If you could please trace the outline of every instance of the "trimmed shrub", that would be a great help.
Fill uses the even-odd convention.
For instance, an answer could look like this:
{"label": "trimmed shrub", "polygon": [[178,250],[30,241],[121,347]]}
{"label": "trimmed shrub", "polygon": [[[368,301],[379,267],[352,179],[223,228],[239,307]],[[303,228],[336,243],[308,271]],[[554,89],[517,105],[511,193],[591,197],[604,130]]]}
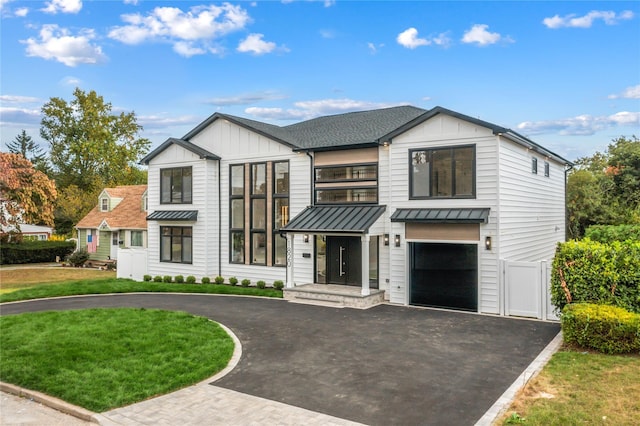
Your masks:
{"label": "trimmed shrub", "polygon": [[163,282],[167,283],[171,283],[173,279],[172,276],[166,275],[163,278]]}
{"label": "trimmed shrub", "polygon": [[249,286],[251,282],[251,280],[249,279],[243,279],[241,282],[242,287],[249,287]]}
{"label": "trimmed shrub", "polygon": [[284,284],[282,280],[277,280],[273,282],[273,288],[277,290],[281,290],[284,288]]}
{"label": "trimmed shrub", "polygon": [[64,259],[75,251],[76,246],[74,241],[25,241],[20,243],[16,243],[12,242],[8,243],[4,242],[0,243],[0,264],[19,264],[49,262],[55,262],[57,258]]}
{"label": "trimmed shrub", "polygon": [[640,315],[615,306],[580,303],[567,305],[563,310],[561,318],[563,337],[566,343],[575,344],[582,347],[596,350],[608,354],[633,353],[640,353]]}
{"label": "trimmed shrub", "polygon": [[197,283],[196,282],[196,277],[191,275],[186,277],[186,283],[193,284]]}
{"label": "trimmed shrub", "polygon": [[256,284],[257,288],[261,289],[265,289],[266,288],[266,284],[265,281],[261,280],[260,280],[256,282]]}
{"label": "trimmed shrub", "polygon": [[201,279],[201,283],[204,284],[210,284],[211,281],[209,277],[204,277]]}
{"label": "trimmed shrub", "polygon": [[176,275],[174,279],[175,282],[178,283],[184,283],[184,276],[182,275]]}
{"label": "trimmed shrub", "polygon": [[238,283],[238,279],[235,277],[230,277],[229,279],[229,283],[232,285],[236,285]]}
{"label": "trimmed shrub", "polygon": [[606,244],[585,239],[580,241],[571,241],[558,244],[553,262],[551,278],[551,294],[552,302],[558,310],[562,310],[568,303],[586,303],[607,304],[621,307],[632,312],[640,313],[640,241],[616,241]]}
{"label": "trimmed shrub", "polygon": [[214,280],[216,284],[223,284],[224,282],[224,278],[221,276],[216,276]]}
{"label": "trimmed shrub", "polygon": [[78,267],[82,266],[89,258],[89,253],[85,250],[78,250],[68,256],[66,260],[71,266]]}
{"label": "trimmed shrub", "polygon": [[622,241],[631,240],[640,241],[640,225],[636,224],[632,225],[628,224],[622,225],[592,225],[585,230],[585,237],[591,240],[606,243],[617,241]]}
{"label": "trimmed shrub", "polygon": [[164,279],[160,276],[158,275],[153,278],[154,283],[155,282],[162,282],[163,280]]}
{"label": "trimmed shrub", "polygon": [[148,282],[150,282],[152,280],[152,276],[150,275],[144,275],[143,277],[143,281]]}

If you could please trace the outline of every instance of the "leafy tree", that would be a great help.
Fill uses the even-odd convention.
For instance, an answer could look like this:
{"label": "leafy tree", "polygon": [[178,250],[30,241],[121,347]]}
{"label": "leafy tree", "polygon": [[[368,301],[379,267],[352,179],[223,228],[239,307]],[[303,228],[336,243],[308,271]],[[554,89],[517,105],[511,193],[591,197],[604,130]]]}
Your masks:
{"label": "leafy tree", "polygon": [[59,187],[64,188],[74,184],[82,190],[90,192],[110,186],[124,184],[147,183],[139,181],[144,175],[135,165],[149,149],[151,143],[148,139],[137,137],[142,128],[138,123],[134,112],[116,114],[112,113],[112,106],[94,91],[86,92],[76,87],[73,94],[75,98],[70,102],[54,97],[42,107],[43,118],[41,122],[40,136],[50,144],[50,160],[54,168],[54,173]]}
{"label": "leafy tree", "polygon": [[13,225],[19,228],[19,223],[29,223],[41,225],[53,226],[54,206],[57,194],[55,183],[43,173],[35,169],[32,163],[20,154],[0,152],[0,225]]}
{"label": "leafy tree", "polygon": [[48,173],[47,160],[45,153],[41,147],[28,135],[24,129],[18,134],[14,140],[5,144],[10,152],[16,154],[20,154],[25,158],[33,163],[36,168],[44,173]]}
{"label": "leafy tree", "polygon": [[92,208],[96,206],[101,188],[90,192],[82,190],[77,186],[72,184],[65,188],[60,189],[57,200],[55,210],[55,220],[54,218],[56,233],[61,234],[72,235],[75,226]]}

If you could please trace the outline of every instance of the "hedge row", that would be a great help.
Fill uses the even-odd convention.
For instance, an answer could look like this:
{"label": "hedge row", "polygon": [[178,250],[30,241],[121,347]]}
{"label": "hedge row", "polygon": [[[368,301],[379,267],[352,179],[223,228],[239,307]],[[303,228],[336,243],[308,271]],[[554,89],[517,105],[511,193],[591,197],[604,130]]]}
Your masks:
{"label": "hedge row", "polygon": [[56,257],[63,259],[74,251],[75,247],[75,242],[71,241],[25,241],[21,243],[0,243],[0,264],[22,264],[29,263],[52,262],[56,261]]}
{"label": "hedge row", "polygon": [[640,224],[632,225],[624,224],[626,225],[595,225],[588,227],[585,231],[585,237],[591,240],[606,243],[617,241],[622,241],[631,240],[640,241]]}
{"label": "hedge row", "polygon": [[560,311],[569,303],[592,303],[618,306],[632,312],[640,313],[640,241],[616,241],[606,244],[585,239],[580,241],[569,241],[558,245],[553,263],[551,281],[551,292],[552,302]]}
{"label": "hedge row", "polygon": [[609,354],[632,353],[640,353],[640,314],[632,313],[618,307],[583,303],[567,305],[563,310],[561,318],[563,337],[565,342]]}

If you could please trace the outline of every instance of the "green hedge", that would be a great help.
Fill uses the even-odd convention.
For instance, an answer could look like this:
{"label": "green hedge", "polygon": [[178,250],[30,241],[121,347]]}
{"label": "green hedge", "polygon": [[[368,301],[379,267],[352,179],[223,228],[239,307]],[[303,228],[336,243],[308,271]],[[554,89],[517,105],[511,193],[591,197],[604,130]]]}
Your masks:
{"label": "green hedge", "polygon": [[640,241],[640,225],[595,225],[588,227],[585,231],[585,237],[591,240],[606,243],[614,241],[625,241],[627,240]]}
{"label": "green hedge", "polygon": [[622,242],[616,241],[606,244],[585,239],[580,241],[569,241],[558,245],[552,267],[551,282],[551,293],[552,303],[560,310],[569,303],[592,303],[618,306],[632,312],[640,313],[640,241],[628,241]]}
{"label": "green hedge", "polygon": [[56,261],[57,255],[60,259],[64,259],[75,250],[75,242],[71,241],[26,241],[17,244],[11,243],[0,243],[0,264],[20,264],[31,263],[52,262]]}
{"label": "green hedge", "polygon": [[563,310],[561,318],[563,337],[565,342],[609,354],[632,353],[640,353],[640,314],[632,313],[621,308],[607,305],[581,303],[567,305]]}

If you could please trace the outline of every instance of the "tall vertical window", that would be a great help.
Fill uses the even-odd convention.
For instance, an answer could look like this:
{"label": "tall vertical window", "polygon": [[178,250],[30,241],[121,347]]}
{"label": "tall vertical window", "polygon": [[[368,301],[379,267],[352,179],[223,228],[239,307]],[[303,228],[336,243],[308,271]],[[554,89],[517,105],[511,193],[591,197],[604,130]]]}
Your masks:
{"label": "tall vertical window", "polygon": [[277,162],[273,163],[273,192],[272,196],[273,214],[273,232],[272,236],[273,248],[273,265],[280,266],[286,266],[286,238],[279,233],[279,230],[287,224],[289,220],[289,163],[286,161],[282,162]]}
{"label": "tall vertical window", "polygon": [[537,174],[538,172],[538,165],[537,158],[533,157],[535,158],[532,158],[531,167],[531,171],[533,174]]}
{"label": "tall vertical window", "polygon": [[475,146],[469,146],[459,147],[413,150],[409,151],[410,173],[410,199],[434,198],[475,198]]}
{"label": "tall vertical window", "polygon": [[192,263],[192,227],[161,227],[160,231],[161,235],[160,255],[160,259],[162,262],[185,263]]}
{"label": "tall vertical window", "polygon": [[244,190],[245,185],[244,174],[244,164],[230,166],[230,245],[230,263],[245,263],[244,232],[244,213],[245,209]]}
{"label": "tall vertical window", "polygon": [[250,224],[251,246],[251,264],[266,264],[266,203],[267,199],[266,176],[266,163],[256,163],[251,165],[251,213]]}
{"label": "tall vertical window", "polygon": [[161,169],[161,180],[160,185],[161,189],[161,204],[190,204],[192,201],[192,167],[182,167],[180,168]]}
{"label": "tall vertical window", "polygon": [[550,175],[550,166],[549,162],[545,162],[544,165],[544,173],[545,177],[549,177]]}
{"label": "tall vertical window", "polygon": [[109,209],[109,202],[108,198],[102,198],[101,201],[101,211],[104,212],[108,211]]}

